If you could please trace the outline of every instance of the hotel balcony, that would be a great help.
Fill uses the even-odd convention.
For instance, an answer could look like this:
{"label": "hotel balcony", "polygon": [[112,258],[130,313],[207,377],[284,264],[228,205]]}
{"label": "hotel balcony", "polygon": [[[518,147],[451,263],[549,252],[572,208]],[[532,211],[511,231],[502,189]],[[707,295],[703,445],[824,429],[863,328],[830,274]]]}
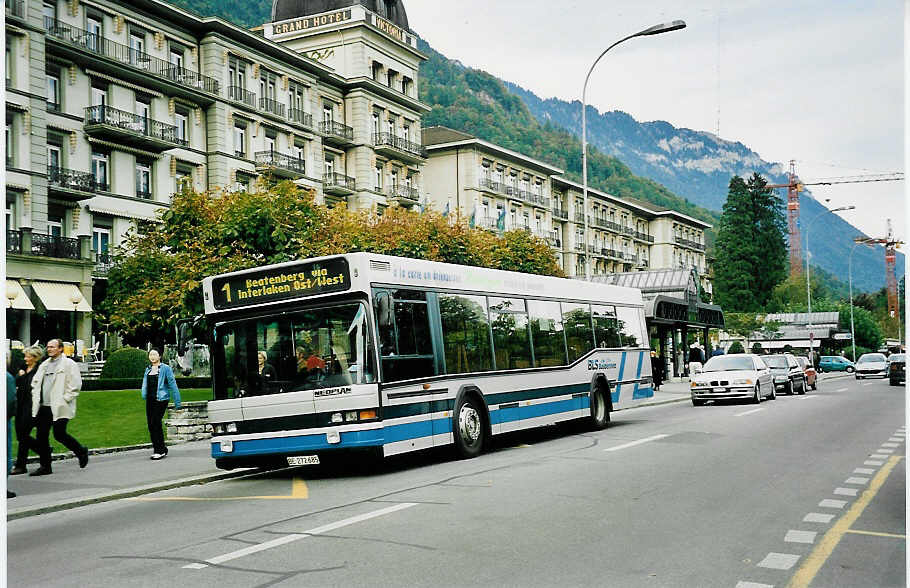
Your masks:
{"label": "hotel balcony", "polygon": [[285,105],[273,99],[263,97],[259,99],[259,110],[282,118],[286,118],[285,113]]}
{"label": "hotel balcony", "polygon": [[92,273],[93,277],[97,277],[106,278],[113,263],[113,256],[109,253],[95,253],[95,264]]}
{"label": "hotel balcony", "polygon": [[319,123],[319,131],[323,136],[323,142],[343,147],[349,146],[354,144],[354,139],[353,128],[338,122],[332,121],[323,121]]}
{"label": "hotel balcony", "polygon": [[85,108],[84,130],[87,135],[99,137],[149,150],[161,151],[176,147],[187,147],[189,142],[185,139],[178,137],[178,130],[176,126],[104,105],[98,105]]}
{"label": "hotel balcony", "polygon": [[7,235],[7,244],[6,253],[11,254],[28,254],[45,257],[80,260],[80,240],[76,238],[71,238],[39,233],[30,233],[30,246],[26,252],[23,242],[27,239],[23,238],[23,232],[19,230],[8,230]]}
{"label": "hotel balcony", "polygon": [[48,183],[48,193],[68,201],[75,202],[91,198],[99,191],[106,191],[108,187],[98,182],[93,174],[89,172],[84,172],[58,167],[47,167]]}
{"label": "hotel balcony", "polygon": [[353,194],[355,190],[355,178],[337,173],[326,173],[323,177],[323,192],[329,194],[340,196],[345,196]]}
{"label": "hotel balcony", "polygon": [[554,219],[560,220],[567,221],[569,217],[568,213],[565,209],[556,207],[552,209],[552,215]]}
{"label": "hotel balcony", "polygon": [[288,115],[288,119],[292,122],[299,124],[309,129],[313,129],[313,118],[311,114],[300,109],[291,108]]}
{"label": "hotel balcony", "polygon": [[421,163],[428,157],[425,148],[420,144],[412,142],[402,137],[398,137],[391,133],[386,132],[384,133],[374,133],[372,137],[375,151],[380,154],[403,161],[411,163]]}
{"label": "hotel balcony", "polygon": [[98,61],[108,61],[112,67],[107,67],[103,70],[110,75],[137,83],[171,94],[175,93],[198,100],[208,94],[208,102],[213,101],[213,96],[220,96],[220,84],[216,79],[137,50],[50,17],[45,17],[44,22],[48,40],[55,45],[55,51],[62,53],[82,63],[106,67]]}
{"label": "hotel balcony", "polygon": [[700,251],[705,251],[705,245],[700,243],[683,238],[682,237],[674,236],[674,243],[693,249]]}
{"label": "hotel balcony", "polygon": [[257,98],[255,93],[249,91],[242,87],[236,86],[228,86],[228,98],[243,103],[252,108],[256,108],[257,104]]}
{"label": "hotel balcony", "polygon": [[257,152],[254,154],[257,171],[270,173],[277,177],[296,179],[306,175],[305,160],[301,158],[271,150]]}
{"label": "hotel balcony", "polygon": [[495,181],[490,178],[486,177],[482,177],[478,183],[478,187],[483,190],[492,194],[497,195],[504,193],[505,186],[500,182]]}
{"label": "hotel balcony", "polygon": [[10,16],[21,19],[25,19],[25,0],[5,0],[5,10],[7,15]]}
{"label": "hotel balcony", "polygon": [[395,200],[401,205],[410,207],[419,204],[419,191],[417,188],[399,184],[395,186],[389,186],[385,192],[390,199]]}

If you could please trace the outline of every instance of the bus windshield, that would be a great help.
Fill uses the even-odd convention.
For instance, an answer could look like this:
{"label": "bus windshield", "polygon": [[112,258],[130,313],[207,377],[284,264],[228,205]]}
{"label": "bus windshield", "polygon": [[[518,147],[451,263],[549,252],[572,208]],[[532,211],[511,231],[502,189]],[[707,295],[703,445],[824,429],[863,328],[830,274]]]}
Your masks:
{"label": "bus windshield", "polygon": [[214,390],[215,399],[221,399],[370,383],[376,382],[374,359],[364,304],[355,303],[309,309],[290,313],[229,322],[216,326],[213,349],[215,357]]}

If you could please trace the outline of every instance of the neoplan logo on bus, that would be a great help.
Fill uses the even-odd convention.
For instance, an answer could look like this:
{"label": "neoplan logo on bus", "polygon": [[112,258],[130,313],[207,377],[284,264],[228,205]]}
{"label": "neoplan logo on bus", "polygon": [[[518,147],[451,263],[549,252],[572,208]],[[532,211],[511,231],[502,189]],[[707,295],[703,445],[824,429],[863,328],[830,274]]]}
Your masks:
{"label": "neoplan logo on bus", "polygon": [[225,309],[293,299],[321,294],[344,291],[350,288],[350,278],[347,260],[342,258],[313,263],[305,263],[214,279],[212,285],[214,305],[217,309]]}

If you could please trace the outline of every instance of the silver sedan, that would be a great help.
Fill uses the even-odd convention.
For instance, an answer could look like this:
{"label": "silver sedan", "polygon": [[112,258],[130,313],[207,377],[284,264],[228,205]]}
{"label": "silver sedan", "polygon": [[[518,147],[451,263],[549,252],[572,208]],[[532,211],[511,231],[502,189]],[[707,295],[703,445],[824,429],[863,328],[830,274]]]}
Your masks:
{"label": "silver sedan", "polygon": [[775,399],[776,394],[770,370],[757,354],[731,354],[711,357],[700,371],[692,377],[690,385],[691,389],[691,399],[694,406],[701,406],[708,400],[731,399],[747,399],[757,404],[764,398]]}

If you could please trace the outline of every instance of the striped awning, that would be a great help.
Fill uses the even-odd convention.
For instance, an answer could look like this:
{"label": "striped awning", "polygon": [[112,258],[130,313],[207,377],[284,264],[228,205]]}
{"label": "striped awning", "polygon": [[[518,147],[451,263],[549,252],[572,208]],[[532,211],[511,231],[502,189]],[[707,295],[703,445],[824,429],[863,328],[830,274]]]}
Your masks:
{"label": "striped awning", "polygon": [[34,306],[25,292],[18,280],[6,279],[6,290],[7,308],[22,310],[34,310]]}
{"label": "striped awning", "polygon": [[[33,290],[47,310],[66,311],[92,312],[92,309],[76,285],[72,283],[46,282],[41,281],[33,281],[31,284]],[[73,301],[76,297],[79,301],[77,305]]]}

